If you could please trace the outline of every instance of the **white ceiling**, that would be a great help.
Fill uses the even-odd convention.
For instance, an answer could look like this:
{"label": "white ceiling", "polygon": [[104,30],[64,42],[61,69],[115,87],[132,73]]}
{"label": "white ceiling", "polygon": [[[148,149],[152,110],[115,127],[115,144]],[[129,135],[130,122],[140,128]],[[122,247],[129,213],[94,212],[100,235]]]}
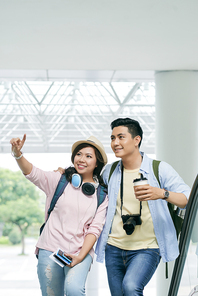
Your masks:
{"label": "white ceiling", "polygon": [[[149,97],[144,92],[144,82],[154,82],[154,71],[175,70],[198,70],[198,0],[97,0],[0,0],[0,146],[0,152],[10,151],[9,140],[14,131],[28,132],[28,136],[31,137],[29,150],[36,152],[36,144],[39,151],[52,152],[70,147],[76,131],[79,137],[86,131],[93,132],[104,142],[105,147],[109,147],[109,122],[116,116],[128,116],[129,110],[142,124],[146,133],[145,152],[154,154],[155,142],[155,114],[154,106],[138,105],[138,92],[142,90],[143,98],[147,99],[150,105]],[[103,107],[109,108],[109,113],[100,114],[94,118],[95,126],[88,110],[83,114],[87,117],[79,128],[79,120],[75,118],[75,124],[68,127],[69,117],[74,113],[76,106],[72,101],[61,120],[62,131],[57,133],[60,116],[49,112],[50,106],[46,103],[48,92],[44,93],[40,101],[26,81],[35,81],[48,80],[55,86],[62,83],[71,83],[74,89],[72,97],[75,101],[76,90],[75,83],[85,83],[90,81],[97,83],[109,82],[109,89],[108,93],[114,101],[112,107],[108,98]],[[122,81],[135,82],[139,85],[136,91],[130,91],[123,96],[116,93],[113,83]],[[71,131],[72,136],[62,144],[66,132]],[[69,94],[61,93],[67,105]],[[93,102],[100,102],[100,98],[92,94]],[[75,115],[81,119],[79,111]],[[79,104],[84,100],[79,97]],[[42,107],[48,111],[41,112]],[[6,81],[11,84],[7,87]],[[51,129],[50,122],[54,124]],[[38,147],[38,142],[43,143]],[[103,99],[107,99],[105,94]]]}
{"label": "white ceiling", "polygon": [[120,1],[116,0],[33,0],[0,0],[0,61],[1,77],[3,77],[3,70],[13,69],[18,70],[70,70],[74,71],[79,70],[128,71],[183,70],[198,70],[198,0],[169,0],[165,1],[155,0],[124,0]]}

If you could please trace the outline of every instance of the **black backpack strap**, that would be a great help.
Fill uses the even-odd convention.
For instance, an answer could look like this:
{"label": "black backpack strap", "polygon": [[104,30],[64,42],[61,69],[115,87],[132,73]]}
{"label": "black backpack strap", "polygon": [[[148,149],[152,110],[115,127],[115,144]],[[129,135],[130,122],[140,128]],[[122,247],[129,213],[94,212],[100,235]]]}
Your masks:
{"label": "black backpack strap", "polygon": [[[97,189],[97,198],[98,202],[97,209],[105,199],[107,194],[107,188],[103,187],[104,186],[99,185]],[[113,163],[110,170],[108,181],[108,183],[110,179],[112,174],[116,167],[119,161],[117,161]]]}
{"label": "black backpack strap", "polygon": [[117,161],[113,163],[111,167],[109,175],[108,182],[110,181],[111,176],[113,173],[116,167],[119,162],[120,161]]}
{"label": "black backpack strap", "polygon": [[[40,228],[40,236],[50,215],[53,210],[58,199],[62,194],[68,183],[67,179],[66,178],[65,174],[63,174],[60,179],[55,191],[54,195],[50,204],[50,206],[48,210],[48,215],[46,220],[42,225]],[[37,254],[36,257],[38,258]]]}
{"label": "black backpack strap", "polygon": [[49,216],[53,210],[57,201],[62,194],[63,194],[64,190],[66,187],[68,183],[67,179],[66,178],[65,174],[62,174],[62,175],[57,186],[53,197],[51,202],[50,207],[48,210],[48,219],[49,217]]}
{"label": "black backpack strap", "polygon": [[99,185],[97,189],[97,199],[98,203],[97,204],[97,208],[100,206],[105,199],[107,194],[107,188],[106,188],[101,185]]}

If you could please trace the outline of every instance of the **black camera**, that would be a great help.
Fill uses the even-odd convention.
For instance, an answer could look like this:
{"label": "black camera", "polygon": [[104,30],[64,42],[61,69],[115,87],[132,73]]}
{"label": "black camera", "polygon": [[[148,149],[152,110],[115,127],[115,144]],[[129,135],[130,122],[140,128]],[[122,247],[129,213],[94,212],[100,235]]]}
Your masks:
{"label": "black camera", "polygon": [[[142,203],[140,200],[140,209],[139,214],[135,214],[131,215],[127,214],[128,215],[122,215],[123,199],[123,166],[122,164],[121,171],[121,181],[120,192],[121,208],[120,206],[121,212],[121,216],[123,224],[123,228],[126,232],[127,235],[131,235],[134,232],[135,228],[136,225],[140,225],[142,224],[141,217]],[[141,174],[141,181],[143,177]],[[137,180],[133,180],[136,181],[137,183]],[[138,181],[140,181],[139,179]]]}
{"label": "black camera", "polygon": [[126,232],[127,235],[131,235],[134,232],[135,228],[136,225],[140,225],[142,224],[141,217],[140,219],[141,215],[140,214],[136,214],[132,215],[126,214],[128,215],[123,215],[121,216],[123,223],[123,228]]}

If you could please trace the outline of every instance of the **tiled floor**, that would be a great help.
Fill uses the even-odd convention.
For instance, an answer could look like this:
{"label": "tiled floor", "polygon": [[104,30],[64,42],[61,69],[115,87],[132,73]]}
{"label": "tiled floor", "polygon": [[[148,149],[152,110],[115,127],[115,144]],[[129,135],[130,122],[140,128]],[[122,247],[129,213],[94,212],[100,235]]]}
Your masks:
{"label": "tiled floor", "polygon": [[[32,239],[26,239],[26,248],[25,250],[27,255],[23,256],[19,255],[21,251],[21,246],[5,247],[0,246],[0,296],[41,296],[36,270],[37,260],[34,254],[34,246],[36,241]],[[110,296],[107,280],[106,274],[106,270],[104,264],[95,263],[93,265],[87,281],[87,296]],[[155,288],[151,282],[145,291],[145,296],[155,296]],[[97,282],[96,278],[100,279]]]}

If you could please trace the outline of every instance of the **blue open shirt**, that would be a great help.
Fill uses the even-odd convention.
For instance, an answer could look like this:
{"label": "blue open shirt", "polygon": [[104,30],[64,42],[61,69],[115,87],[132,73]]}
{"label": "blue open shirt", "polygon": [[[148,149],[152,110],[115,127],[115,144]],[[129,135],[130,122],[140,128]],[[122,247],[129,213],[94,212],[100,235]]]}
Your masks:
{"label": "blue open shirt", "polygon": [[[154,227],[154,230],[163,262],[168,262],[176,259],[179,254],[178,243],[175,228],[167,205],[167,201],[162,199],[156,200],[149,200],[148,203],[152,218]],[[108,184],[108,180],[111,167],[112,164],[106,166],[103,175],[104,182],[108,185],[108,193],[109,201],[107,213],[106,222],[97,243],[95,252],[97,255],[96,261],[100,262],[104,262],[105,249],[114,216],[116,209],[117,198],[120,186],[121,176],[121,160],[113,172],[109,184]],[[183,193],[188,199],[190,194],[190,187],[184,183],[183,179],[178,174],[170,165],[165,162],[161,161],[159,167],[159,177],[161,188],[178,193]],[[140,170],[143,176],[147,178],[150,185],[154,187],[159,187],[159,184],[154,174],[152,164],[152,159],[142,152],[141,153],[143,159]]]}

